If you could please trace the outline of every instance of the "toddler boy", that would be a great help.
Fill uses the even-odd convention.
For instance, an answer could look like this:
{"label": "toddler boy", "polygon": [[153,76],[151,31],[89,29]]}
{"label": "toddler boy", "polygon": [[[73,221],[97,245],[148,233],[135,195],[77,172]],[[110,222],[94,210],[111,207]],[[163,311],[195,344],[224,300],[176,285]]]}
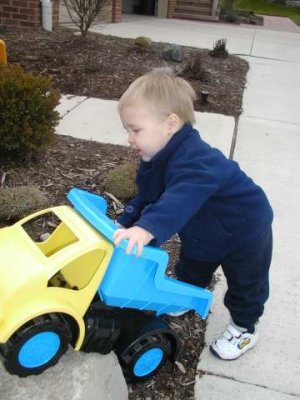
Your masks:
{"label": "toddler boy", "polygon": [[264,192],[243,172],[235,161],[227,159],[221,152],[205,143],[192,125],[195,121],[193,102],[196,96],[194,91],[188,82],[165,71],[156,70],[139,78],[130,85],[119,101],[119,111],[122,122],[128,134],[128,142],[141,158],[137,174],[138,195],[126,207],[124,213],[118,221],[123,228],[116,231],[114,237],[116,247],[124,239],[128,239],[127,253],[131,253],[133,247],[137,245],[137,256],[141,255],[144,245],[151,243],[159,246],[177,232],[181,240],[180,258],[175,270],[178,279],[206,288],[211,281],[214,271],[221,265],[227,281],[228,289],[225,296],[224,303],[231,315],[231,321],[221,336],[211,344],[210,348],[213,354],[225,360],[234,360],[256,345],[258,338],[256,325],[263,312],[265,303],[269,294],[269,284],[268,277],[272,251],[272,233],[271,226],[273,215],[271,207]]}

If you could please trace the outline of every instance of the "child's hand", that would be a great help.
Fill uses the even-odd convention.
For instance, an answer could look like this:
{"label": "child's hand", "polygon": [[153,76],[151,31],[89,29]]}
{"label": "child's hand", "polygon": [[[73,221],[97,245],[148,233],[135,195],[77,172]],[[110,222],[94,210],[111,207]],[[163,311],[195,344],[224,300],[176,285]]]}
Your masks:
{"label": "child's hand", "polygon": [[125,239],[128,239],[128,244],[126,250],[126,254],[130,254],[132,251],[134,246],[137,245],[137,251],[136,255],[137,257],[141,256],[143,250],[143,246],[148,244],[154,237],[151,233],[144,229],[137,226],[135,226],[128,229],[120,229],[116,230],[113,236],[115,247],[119,246],[120,242]]}

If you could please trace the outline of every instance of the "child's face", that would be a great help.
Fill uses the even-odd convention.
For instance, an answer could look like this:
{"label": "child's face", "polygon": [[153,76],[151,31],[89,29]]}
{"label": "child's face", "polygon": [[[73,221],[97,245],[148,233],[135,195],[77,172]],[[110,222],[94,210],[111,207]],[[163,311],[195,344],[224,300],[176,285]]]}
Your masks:
{"label": "child's face", "polygon": [[174,114],[166,118],[156,115],[147,104],[142,103],[137,105],[130,105],[123,107],[120,113],[120,117],[124,127],[128,133],[128,141],[131,147],[137,151],[143,161],[150,161],[160,150],[164,148],[173,135],[179,128],[174,126],[174,120],[171,118]]}

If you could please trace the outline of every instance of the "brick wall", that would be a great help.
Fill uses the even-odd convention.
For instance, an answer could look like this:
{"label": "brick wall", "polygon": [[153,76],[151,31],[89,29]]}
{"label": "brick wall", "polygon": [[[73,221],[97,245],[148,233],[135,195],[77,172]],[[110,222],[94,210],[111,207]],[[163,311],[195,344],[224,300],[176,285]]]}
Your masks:
{"label": "brick wall", "polygon": [[54,29],[58,26],[59,22],[59,16],[60,0],[52,0],[53,8],[52,13],[53,11],[52,17],[53,27]]}
{"label": "brick wall", "polygon": [[111,0],[112,4],[112,17],[111,22],[120,22],[122,19],[122,0]]}
{"label": "brick wall", "polygon": [[[40,0],[0,0],[0,25],[15,26],[34,28],[41,27],[42,23],[41,18],[41,5]],[[53,25],[54,29],[58,24],[59,20],[59,0],[52,0],[53,12]]]}

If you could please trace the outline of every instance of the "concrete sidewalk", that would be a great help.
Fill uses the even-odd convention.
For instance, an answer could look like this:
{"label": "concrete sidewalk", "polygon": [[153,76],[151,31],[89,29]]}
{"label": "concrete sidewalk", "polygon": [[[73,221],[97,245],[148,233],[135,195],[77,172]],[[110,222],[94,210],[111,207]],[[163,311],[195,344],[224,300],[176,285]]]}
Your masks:
{"label": "concrete sidewalk", "polygon": [[[57,109],[62,118],[57,128],[57,133],[65,135],[70,135],[74,137],[97,141],[104,143],[118,144],[128,146],[127,135],[121,123],[117,110],[117,101],[92,98],[88,98],[83,96],[72,96],[62,96],[61,102]],[[220,114],[196,112],[196,127],[201,133],[203,138],[213,146],[217,147],[227,155],[230,154],[231,145],[235,123],[234,118]]]}

